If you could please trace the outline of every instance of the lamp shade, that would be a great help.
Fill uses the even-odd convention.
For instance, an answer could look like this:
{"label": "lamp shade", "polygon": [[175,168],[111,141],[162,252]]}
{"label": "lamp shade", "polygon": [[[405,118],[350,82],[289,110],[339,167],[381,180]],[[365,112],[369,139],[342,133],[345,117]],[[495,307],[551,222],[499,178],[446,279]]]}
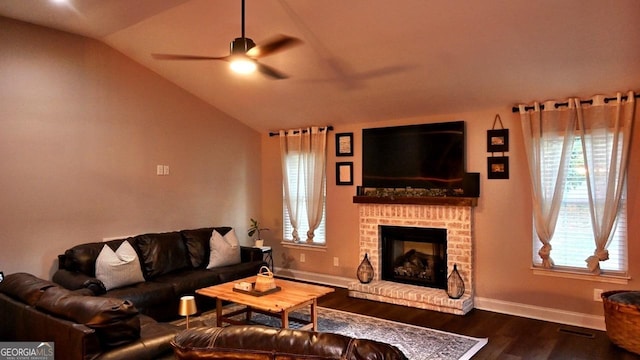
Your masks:
{"label": "lamp shade", "polygon": [[179,311],[179,315],[183,316],[187,316],[195,314],[197,311],[197,309],[194,296],[183,296],[180,298]]}

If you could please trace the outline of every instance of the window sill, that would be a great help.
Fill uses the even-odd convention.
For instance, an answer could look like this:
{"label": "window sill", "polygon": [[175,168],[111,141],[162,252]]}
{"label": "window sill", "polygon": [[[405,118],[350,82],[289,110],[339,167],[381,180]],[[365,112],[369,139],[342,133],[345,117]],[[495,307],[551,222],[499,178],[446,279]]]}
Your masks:
{"label": "window sill", "polygon": [[545,269],[537,267],[532,267],[533,275],[556,277],[579,280],[607,283],[626,285],[631,278],[629,276],[621,275],[606,275],[608,274],[595,275],[588,273],[563,269]]}
{"label": "window sill", "polygon": [[285,248],[299,249],[303,249],[311,251],[315,251],[326,252],[328,246],[324,245],[300,243],[287,242],[283,241],[280,244]]}

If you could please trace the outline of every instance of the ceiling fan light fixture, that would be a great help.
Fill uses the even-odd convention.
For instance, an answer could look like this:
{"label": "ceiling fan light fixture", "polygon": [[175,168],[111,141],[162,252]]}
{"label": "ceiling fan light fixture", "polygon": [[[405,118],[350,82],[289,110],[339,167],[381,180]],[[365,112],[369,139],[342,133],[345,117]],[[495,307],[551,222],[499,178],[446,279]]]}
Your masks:
{"label": "ceiling fan light fixture", "polygon": [[231,70],[237,73],[242,74],[249,74],[254,72],[257,68],[255,61],[247,57],[243,56],[238,56],[231,60],[230,65]]}
{"label": "ceiling fan light fixture", "polygon": [[231,55],[230,60],[230,68],[235,72],[241,74],[249,74],[254,72],[257,68],[255,61],[246,55],[247,51],[256,46],[252,39],[243,37],[232,40],[230,44],[230,51]]}

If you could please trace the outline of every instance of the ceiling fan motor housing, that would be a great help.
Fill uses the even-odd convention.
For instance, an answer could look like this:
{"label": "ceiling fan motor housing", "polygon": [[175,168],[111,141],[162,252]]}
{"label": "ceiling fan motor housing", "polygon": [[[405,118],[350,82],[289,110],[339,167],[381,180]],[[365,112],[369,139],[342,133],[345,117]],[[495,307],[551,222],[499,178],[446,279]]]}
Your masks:
{"label": "ceiling fan motor housing", "polygon": [[243,37],[239,38],[235,38],[230,44],[230,52],[232,55],[239,54],[244,54],[250,49],[256,46],[252,39],[248,38],[244,38]]}

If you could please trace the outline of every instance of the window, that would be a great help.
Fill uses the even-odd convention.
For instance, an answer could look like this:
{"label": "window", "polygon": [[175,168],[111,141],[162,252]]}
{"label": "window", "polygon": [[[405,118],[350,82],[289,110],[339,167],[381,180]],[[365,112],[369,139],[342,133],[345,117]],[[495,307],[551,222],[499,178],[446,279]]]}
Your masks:
{"label": "window", "polygon": [[[306,240],[306,235],[309,228],[306,206],[307,201],[302,180],[298,178],[299,170],[298,153],[294,153],[286,157],[286,166],[290,184],[297,184],[301,187],[297,193],[292,185],[290,188],[290,196],[295,197],[297,202],[299,200],[300,212],[298,230],[300,240],[299,244],[309,244]],[[324,194],[323,195],[323,206],[322,221],[314,233],[315,234],[312,245],[324,245],[326,241],[325,233],[326,223],[326,177],[323,181]],[[283,239],[289,242],[293,242],[292,237],[293,228],[290,221],[285,199],[283,193]]]}
{"label": "window", "polygon": [[[550,243],[552,247],[551,256],[557,268],[568,270],[587,270],[585,259],[594,253],[595,247],[593,236],[586,180],[584,168],[583,151],[580,137],[575,138],[571,155],[568,174],[565,186],[565,190],[553,238]],[[612,240],[608,247],[609,255],[609,260],[600,262],[600,266],[604,273],[615,274],[622,274],[627,272],[627,258],[626,254],[627,234],[626,188],[621,199],[621,206]],[[541,265],[541,259],[538,252],[543,245],[533,231],[534,235],[533,248],[533,265]],[[549,157],[560,156],[559,147],[552,145],[545,149],[544,155]],[[543,164],[543,172],[546,184],[553,184],[550,178],[553,171],[545,170]],[[606,157],[607,149],[603,149],[599,152],[595,152],[595,156]]]}

